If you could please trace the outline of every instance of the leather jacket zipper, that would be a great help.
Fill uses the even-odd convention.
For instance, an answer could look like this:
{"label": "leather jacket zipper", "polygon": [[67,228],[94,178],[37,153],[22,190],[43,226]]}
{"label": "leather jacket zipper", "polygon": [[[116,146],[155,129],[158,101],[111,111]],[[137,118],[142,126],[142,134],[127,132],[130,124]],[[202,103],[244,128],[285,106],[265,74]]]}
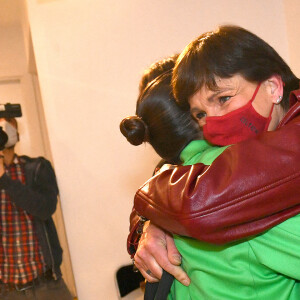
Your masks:
{"label": "leather jacket zipper", "polygon": [[43,227],[47,241],[47,243],[49,250],[51,261],[52,266],[51,267],[53,277],[56,281],[58,278],[54,268],[54,260],[52,250],[50,244],[48,233],[45,227],[45,225],[43,222]]}
{"label": "leather jacket zipper", "polygon": [[[42,223],[43,227],[43,228],[46,238],[51,260],[51,265],[52,263],[51,269],[53,278],[56,280],[58,279],[58,277],[55,271],[54,266],[54,260],[52,251],[51,247],[47,230],[46,230],[44,222]],[[34,181],[35,183],[37,180],[37,175],[41,165],[41,161],[36,168],[35,172]]]}

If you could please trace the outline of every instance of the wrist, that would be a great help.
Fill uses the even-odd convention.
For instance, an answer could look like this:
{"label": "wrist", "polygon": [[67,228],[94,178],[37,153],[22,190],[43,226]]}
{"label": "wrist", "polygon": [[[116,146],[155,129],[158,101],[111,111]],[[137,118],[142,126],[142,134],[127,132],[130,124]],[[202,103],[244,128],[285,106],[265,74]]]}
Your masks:
{"label": "wrist", "polygon": [[[147,220],[147,219],[141,216],[138,216],[138,218],[135,218],[135,223],[131,226],[129,234],[127,240],[127,250],[131,257],[132,258],[133,258],[138,247],[140,239],[143,233],[144,228],[144,224]],[[1,183],[1,179],[0,177],[0,181]]]}
{"label": "wrist", "polygon": [[149,225],[149,222],[151,222],[144,217],[143,216],[139,216],[138,226],[136,230],[136,233],[140,235],[143,234],[143,233],[145,230]]}
{"label": "wrist", "polygon": [[150,220],[147,220],[143,222],[142,225],[142,233],[145,233],[146,232],[148,227],[149,227],[150,223]]}

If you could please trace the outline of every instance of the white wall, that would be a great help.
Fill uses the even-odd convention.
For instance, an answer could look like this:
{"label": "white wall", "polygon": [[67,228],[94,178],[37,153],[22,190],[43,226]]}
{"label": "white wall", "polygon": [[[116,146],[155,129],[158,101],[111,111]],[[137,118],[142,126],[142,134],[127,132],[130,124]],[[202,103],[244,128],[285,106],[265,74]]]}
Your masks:
{"label": "white wall", "polygon": [[[38,119],[37,109],[35,101],[34,87],[31,74],[29,74],[30,65],[28,59],[28,55],[24,38],[24,29],[27,27],[21,22],[22,15],[16,4],[16,11],[13,12],[17,14],[15,21],[6,23],[0,20],[0,103],[3,104],[8,102],[13,103],[20,103],[22,108],[23,117],[18,119],[21,142],[17,144],[16,151],[20,154],[24,154],[33,156],[44,155],[45,152],[42,140],[41,132],[38,125],[40,123]],[[3,0],[1,0],[1,8],[3,8]],[[11,7],[6,8],[10,11]]]}
{"label": "white wall", "polygon": [[300,12],[300,0],[284,0],[284,4],[286,19],[287,34],[290,59],[290,65],[293,71],[299,78],[300,76],[300,59],[299,55],[300,43],[300,16],[299,18]]}
{"label": "white wall", "polygon": [[164,1],[158,0],[147,1],[135,0],[116,1],[92,0],[27,0],[30,23],[44,107],[54,162],[61,192],[61,199],[78,292],[79,300],[117,299],[113,280],[114,273],[119,266],[130,262],[126,249],[126,239],[128,231],[128,219],[135,190],[149,177],[158,158],[147,146],[134,147],[128,144],[119,131],[119,123],[124,116],[134,114],[138,82],[144,68],[154,61],[179,51],[192,39],[204,31],[213,29],[220,23],[233,23],[243,26],[259,35],[273,45],[285,59],[289,59],[283,5],[282,0],[257,0],[247,1],[233,0],[193,1],[171,0]]}
{"label": "white wall", "polygon": [[25,55],[25,50],[22,30],[21,25],[16,24],[11,26],[9,25],[0,27],[0,77],[8,77],[25,74],[27,70]]}

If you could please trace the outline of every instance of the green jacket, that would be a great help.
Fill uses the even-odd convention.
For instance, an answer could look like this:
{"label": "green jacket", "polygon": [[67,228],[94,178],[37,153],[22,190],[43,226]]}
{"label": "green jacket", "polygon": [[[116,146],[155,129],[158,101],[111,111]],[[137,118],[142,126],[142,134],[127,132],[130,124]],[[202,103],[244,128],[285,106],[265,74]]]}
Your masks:
{"label": "green jacket", "polygon": [[[266,232],[253,238],[249,238],[241,242],[237,242],[224,246],[218,246],[205,243],[189,238],[175,235],[174,239],[177,247],[182,256],[182,265],[191,279],[191,283],[189,287],[184,286],[175,280],[172,286],[168,299],[189,300],[245,300],[295,300],[300,298],[300,214],[280,224]],[[217,156],[227,148],[212,147],[204,141],[193,141],[183,150],[181,157],[185,165],[201,162],[209,166]]]}

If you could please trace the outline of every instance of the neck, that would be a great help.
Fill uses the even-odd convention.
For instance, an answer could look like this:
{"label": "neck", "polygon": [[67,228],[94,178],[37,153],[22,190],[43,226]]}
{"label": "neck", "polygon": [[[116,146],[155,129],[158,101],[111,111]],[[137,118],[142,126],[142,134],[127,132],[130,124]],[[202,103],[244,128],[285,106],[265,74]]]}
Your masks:
{"label": "neck", "polygon": [[4,162],[6,166],[10,165],[13,161],[15,153],[14,148],[14,147],[6,149],[3,150],[4,158]]}
{"label": "neck", "polygon": [[272,118],[268,128],[268,131],[272,131],[276,129],[280,121],[282,120],[286,113],[281,105],[277,105],[275,104],[272,114]]}

